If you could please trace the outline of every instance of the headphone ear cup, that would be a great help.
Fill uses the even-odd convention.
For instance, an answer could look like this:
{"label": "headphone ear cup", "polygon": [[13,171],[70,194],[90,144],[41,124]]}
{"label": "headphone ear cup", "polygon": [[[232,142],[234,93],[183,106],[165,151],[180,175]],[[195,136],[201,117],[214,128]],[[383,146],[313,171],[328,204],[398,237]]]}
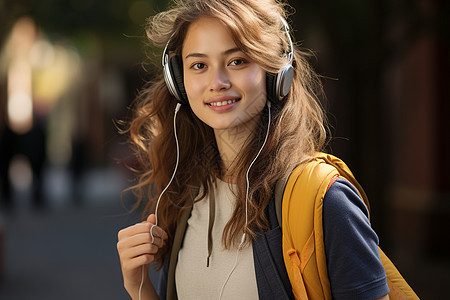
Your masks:
{"label": "headphone ear cup", "polygon": [[180,59],[178,55],[174,55],[169,59],[168,64],[169,69],[174,89],[177,95],[174,95],[181,104],[185,104],[188,105],[188,101],[186,92],[184,86],[184,80],[182,64]]}
{"label": "headphone ear cup", "polygon": [[278,99],[282,100],[288,94],[293,81],[294,73],[294,72],[293,68],[291,64],[287,64],[284,68],[281,73],[277,74],[276,89]]}
{"label": "headphone ear cup", "polygon": [[165,82],[170,94],[177,98],[177,102],[180,98],[175,87],[174,79],[171,72],[170,67],[168,62],[167,61],[164,65],[163,63],[163,70],[164,78]]}
{"label": "headphone ear cup", "polygon": [[284,69],[279,73],[274,73],[266,72],[266,83],[267,97],[271,102],[275,102],[283,100],[289,92],[290,88],[292,84],[294,72],[293,71],[293,67],[289,64],[284,67]]}
{"label": "headphone ear cup", "polygon": [[277,74],[268,72],[266,72],[266,87],[267,97],[273,104],[276,101],[278,101],[278,98],[276,98],[276,82]]}

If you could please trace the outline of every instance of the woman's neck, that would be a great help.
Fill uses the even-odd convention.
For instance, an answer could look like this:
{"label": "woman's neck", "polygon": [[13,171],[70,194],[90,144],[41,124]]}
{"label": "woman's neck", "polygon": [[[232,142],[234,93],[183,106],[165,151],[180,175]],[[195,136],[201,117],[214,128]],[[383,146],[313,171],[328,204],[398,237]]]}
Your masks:
{"label": "woman's neck", "polygon": [[234,165],[236,163],[236,159],[241,152],[245,143],[250,135],[252,131],[250,128],[246,128],[238,127],[239,128],[223,129],[215,129],[214,132],[217,145],[218,149],[221,159],[222,163],[222,167],[224,171],[222,180],[231,183],[235,183],[236,177],[233,173]]}

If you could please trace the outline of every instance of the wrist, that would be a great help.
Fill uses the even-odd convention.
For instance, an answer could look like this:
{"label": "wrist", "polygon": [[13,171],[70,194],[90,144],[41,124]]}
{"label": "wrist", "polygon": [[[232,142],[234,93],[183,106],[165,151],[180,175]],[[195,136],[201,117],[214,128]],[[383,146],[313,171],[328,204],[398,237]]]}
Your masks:
{"label": "wrist", "polygon": [[133,299],[138,299],[139,291],[141,287],[141,279],[142,281],[142,290],[148,284],[150,280],[149,280],[148,276],[144,276],[144,277],[142,280],[140,277],[138,281],[124,281],[124,287],[125,289],[131,297]]}
{"label": "wrist", "polygon": [[[141,299],[144,300],[159,299],[159,298],[148,276],[146,277],[145,277],[141,289],[141,283],[137,284],[125,284],[125,288],[132,299],[135,300]],[[142,297],[139,297],[139,293],[140,295]]]}

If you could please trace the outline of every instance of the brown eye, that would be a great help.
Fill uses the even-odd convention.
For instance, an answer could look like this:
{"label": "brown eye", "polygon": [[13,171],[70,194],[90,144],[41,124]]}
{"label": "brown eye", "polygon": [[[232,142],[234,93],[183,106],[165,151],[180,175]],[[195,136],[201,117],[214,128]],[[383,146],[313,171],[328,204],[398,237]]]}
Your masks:
{"label": "brown eye", "polygon": [[205,68],[205,64],[203,63],[195,63],[192,67],[193,69],[200,70],[204,68]]}
{"label": "brown eye", "polygon": [[234,66],[238,66],[244,64],[246,61],[242,59],[236,59],[232,61],[231,61],[230,65]]}

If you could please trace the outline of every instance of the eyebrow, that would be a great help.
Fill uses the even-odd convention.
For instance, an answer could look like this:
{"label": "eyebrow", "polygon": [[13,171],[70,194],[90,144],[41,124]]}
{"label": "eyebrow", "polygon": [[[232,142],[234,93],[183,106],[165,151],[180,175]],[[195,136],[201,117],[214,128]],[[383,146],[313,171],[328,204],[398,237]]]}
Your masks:
{"label": "eyebrow", "polygon": [[[236,47],[227,50],[222,53],[222,55],[228,55],[237,52],[241,52],[242,50],[240,48]],[[186,59],[190,57],[196,57],[203,58],[207,57],[207,55],[203,53],[189,53],[189,54],[185,56],[185,60]]]}

